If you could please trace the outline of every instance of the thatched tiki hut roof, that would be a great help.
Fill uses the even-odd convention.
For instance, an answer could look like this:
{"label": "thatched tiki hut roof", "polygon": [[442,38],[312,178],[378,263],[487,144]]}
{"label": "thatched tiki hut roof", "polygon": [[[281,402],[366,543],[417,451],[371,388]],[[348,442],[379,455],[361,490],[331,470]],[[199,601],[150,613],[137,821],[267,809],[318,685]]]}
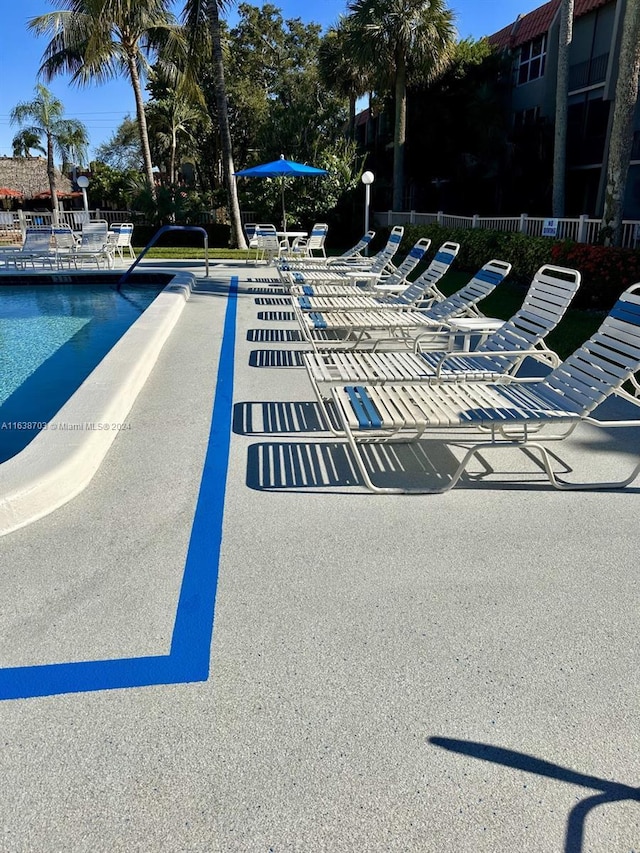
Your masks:
{"label": "thatched tiki hut roof", "polygon": [[[0,160],[0,186],[11,188],[20,191],[23,195],[25,200],[31,199],[41,193],[49,190],[46,159],[39,157],[26,157],[14,158],[2,156]],[[66,194],[72,192],[73,186],[71,181],[56,169],[56,188]]]}

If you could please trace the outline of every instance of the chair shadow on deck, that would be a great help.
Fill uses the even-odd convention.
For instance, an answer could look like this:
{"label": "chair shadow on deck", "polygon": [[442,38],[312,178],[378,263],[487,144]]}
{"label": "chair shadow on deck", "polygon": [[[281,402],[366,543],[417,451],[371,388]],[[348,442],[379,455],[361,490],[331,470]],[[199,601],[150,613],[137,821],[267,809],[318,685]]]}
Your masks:
{"label": "chair shadow on deck", "polygon": [[[348,445],[340,442],[292,442],[258,442],[248,447],[247,486],[257,490],[333,488],[364,486]],[[431,441],[411,444],[386,445],[368,445],[365,450],[371,472],[380,485],[394,485],[411,486],[414,482],[429,479],[435,486],[447,483],[459,462],[444,443]],[[494,472],[488,464],[483,474],[487,475]],[[465,478],[470,482],[475,475]]]}
{"label": "chair shadow on deck", "polygon": [[640,801],[640,788],[588,775],[527,754],[478,742],[439,737],[430,737],[429,744],[457,753],[581,787],[593,789],[599,793],[580,800],[569,812],[565,835],[563,853],[582,853],[586,819],[592,810],[605,804],[626,801]]}
{"label": "chair shadow on deck", "polygon": [[293,329],[259,329],[251,329],[247,330],[247,341],[251,343],[286,343],[301,342],[303,339],[299,330]]}
{"label": "chair shadow on deck", "polygon": [[249,366],[263,368],[299,368],[304,366],[303,355],[304,351],[300,350],[272,349],[274,350],[251,350],[249,357]]}
{"label": "chair shadow on deck", "polygon": [[277,311],[259,311],[257,314],[257,319],[262,321],[285,322],[294,322],[296,318],[294,313],[291,311],[282,311],[284,310]]}
{"label": "chair shadow on deck", "polygon": [[234,404],[232,427],[234,433],[242,435],[262,435],[328,432],[319,404],[313,401],[259,402],[248,401]]}
{"label": "chair shadow on deck", "polygon": [[258,306],[281,306],[285,305],[291,307],[291,299],[289,296],[269,297],[261,297],[255,297],[255,304]]}

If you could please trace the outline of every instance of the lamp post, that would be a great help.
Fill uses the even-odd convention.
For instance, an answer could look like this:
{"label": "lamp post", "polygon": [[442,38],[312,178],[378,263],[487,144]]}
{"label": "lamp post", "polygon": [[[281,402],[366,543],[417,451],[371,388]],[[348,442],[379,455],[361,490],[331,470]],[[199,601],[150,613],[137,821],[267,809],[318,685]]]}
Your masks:
{"label": "lamp post", "polygon": [[365,187],[365,207],[364,220],[365,232],[369,231],[369,219],[370,197],[370,189],[374,179],[374,174],[370,171],[366,171],[361,175],[361,180]]}
{"label": "lamp post", "polygon": [[88,217],[89,210],[88,203],[87,188],[89,185],[89,179],[85,176],[78,176],[76,183],[80,188],[82,192],[83,196],[83,200],[84,210]]}

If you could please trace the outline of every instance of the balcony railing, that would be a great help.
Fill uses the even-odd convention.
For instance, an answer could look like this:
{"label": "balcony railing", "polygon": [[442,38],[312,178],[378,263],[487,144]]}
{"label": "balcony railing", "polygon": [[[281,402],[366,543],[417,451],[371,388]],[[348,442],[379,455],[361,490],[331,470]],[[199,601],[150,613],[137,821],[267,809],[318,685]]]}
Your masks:
{"label": "balcony railing", "polygon": [[586,61],[570,65],[569,70],[569,91],[577,90],[601,83],[605,81],[608,65],[609,53],[605,53],[591,58]]}

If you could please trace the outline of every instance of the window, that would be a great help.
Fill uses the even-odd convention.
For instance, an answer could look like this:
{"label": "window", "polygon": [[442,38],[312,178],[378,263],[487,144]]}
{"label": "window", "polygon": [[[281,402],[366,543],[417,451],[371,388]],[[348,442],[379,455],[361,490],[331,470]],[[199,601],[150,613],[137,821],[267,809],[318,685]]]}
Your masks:
{"label": "window", "polygon": [[546,53],[546,33],[522,45],[516,58],[515,70],[515,81],[516,85],[521,85],[544,76]]}
{"label": "window", "polygon": [[532,127],[538,123],[540,116],[540,107],[538,106],[527,109],[514,112],[514,128],[518,129]]}

